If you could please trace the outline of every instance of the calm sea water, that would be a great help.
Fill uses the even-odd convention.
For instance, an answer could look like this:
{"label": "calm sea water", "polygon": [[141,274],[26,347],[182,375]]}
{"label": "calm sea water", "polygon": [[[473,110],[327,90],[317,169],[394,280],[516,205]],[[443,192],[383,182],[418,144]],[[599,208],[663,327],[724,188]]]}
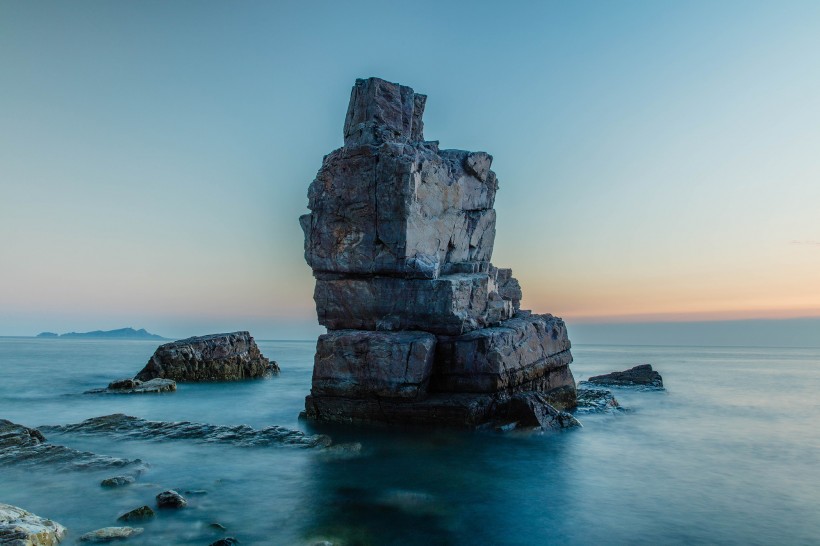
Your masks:
{"label": "calm sea water", "polygon": [[[337,442],[361,442],[361,454],[351,458],[331,458],[318,451],[284,447],[244,448],[179,440],[162,442],[70,434],[50,435],[54,442],[97,453],[146,461],[151,467],[131,486],[105,491],[98,482],[117,471],[72,471],[46,467],[0,466],[0,499],[60,522],[70,529],[69,545],[84,532],[116,524],[117,515],[152,501],[164,488],[207,490],[182,511],[159,513],[130,544],[207,544],[226,534],[246,544],[313,544],[324,539],[337,544],[820,544],[820,349],[776,349],[581,346],[574,348],[576,380],[649,361],[663,374],[667,392],[613,391],[630,413],[580,416],[584,429],[540,434],[323,428]],[[140,370],[156,347],[156,342],[16,339],[0,339],[0,417],[29,426],[72,423],[91,417],[120,412],[152,420],[244,424],[259,428],[274,424],[317,433],[316,429],[296,419],[310,386],[313,342],[259,342],[264,354],[280,363],[283,374],[270,380],[220,384],[182,384],[176,394],[105,396],[80,394]],[[216,520],[228,529],[219,534],[207,526]]]}

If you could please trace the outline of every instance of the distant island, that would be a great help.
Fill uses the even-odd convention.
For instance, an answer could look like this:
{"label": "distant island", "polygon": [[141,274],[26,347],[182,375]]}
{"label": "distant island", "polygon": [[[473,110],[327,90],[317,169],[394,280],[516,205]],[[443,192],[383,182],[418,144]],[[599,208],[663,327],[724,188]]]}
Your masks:
{"label": "distant island", "polygon": [[79,333],[75,332],[66,333],[61,335],[51,332],[42,332],[35,337],[39,338],[68,338],[88,338],[111,339],[157,340],[163,340],[170,339],[154,334],[150,333],[143,329],[137,330],[130,328],[124,328],[106,331],[99,330],[95,331]]}

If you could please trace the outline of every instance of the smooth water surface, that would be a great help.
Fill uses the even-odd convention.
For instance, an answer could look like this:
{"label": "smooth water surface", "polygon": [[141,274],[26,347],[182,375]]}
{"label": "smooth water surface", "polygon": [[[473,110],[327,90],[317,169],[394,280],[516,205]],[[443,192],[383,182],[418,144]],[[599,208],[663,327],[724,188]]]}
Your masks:
{"label": "smooth water surface", "polygon": [[[362,452],[346,458],[319,450],[277,446],[253,448],[179,440],[161,442],[74,434],[50,434],[48,440],[78,449],[145,461],[150,467],[132,486],[109,490],[99,487],[100,479],[121,472],[109,470],[80,471],[46,467],[0,466],[0,500],[53,519],[70,528],[69,545],[86,531],[117,524],[117,515],[152,501],[161,489],[204,490],[208,493],[188,496],[190,505],[181,511],[161,511],[130,544],[209,544],[221,536],[235,536],[244,544],[313,544],[324,539],[339,544],[820,544],[820,349],[776,349],[580,346],[573,349],[576,380],[649,362],[663,375],[667,392],[613,391],[628,413],[579,416],[585,428],[557,433],[511,433],[373,429],[358,427],[313,428],[297,419],[310,384],[314,342],[259,342],[264,355],[279,362],[283,374],[270,380],[214,384],[180,384],[178,392],[155,395],[87,395],[82,392],[137,373],[157,347],[154,341],[0,339],[0,417],[29,426],[72,423],[91,417],[120,412],[152,420],[280,426],[330,434],[336,443],[360,442]],[[209,527],[211,521],[227,526],[225,534]]]}

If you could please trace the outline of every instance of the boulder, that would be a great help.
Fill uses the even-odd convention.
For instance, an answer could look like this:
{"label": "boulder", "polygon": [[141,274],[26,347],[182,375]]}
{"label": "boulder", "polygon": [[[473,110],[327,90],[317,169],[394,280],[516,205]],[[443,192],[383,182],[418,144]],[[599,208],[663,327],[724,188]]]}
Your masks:
{"label": "boulder", "polygon": [[12,546],[53,546],[61,542],[67,531],[65,527],[51,520],[40,517],[21,508],[7,504],[0,503],[0,544]]}
{"label": "boulder", "polygon": [[124,486],[135,482],[135,478],[132,476],[117,476],[106,478],[101,481],[101,486],[104,487],[111,488]]}
{"label": "boulder", "polygon": [[211,543],[210,546],[234,546],[240,544],[240,543],[236,538],[232,537],[225,537]]}
{"label": "boulder", "polygon": [[149,506],[145,505],[129,511],[121,515],[117,519],[120,521],[135,521],[147,519],[151,518],[155,516],[155,513]]}
{"label": "boulder", "polygon": [[317,395],[354,397],[367,396],[416,399],[425,395],[432,369],[436,339],[434,335],[424,332],[373,332],[357,330],[337,330],[319,337],[314,363],[312,392]]}
{"label": "boulder", "polygon": [[509,398],[502,406],[498,413],[499,417],[509,422],[514,422],[520,427],[540,427],[544,429],[561,429],[577,427],[581,424],[569,413],[558,410],[550,404],[548,399],[544,394],[537,392],[526,392],[516,394]]}
{"label": "boulder", "polygon": [[616,412],[625,410],[609,390],[592,388],[583,385],[576,390],[576,407],[575,414]]}
{"label": "boulder", "polygon": [[144,368],[135,376],[134,380],[147,381],[160,378],[181,382],[216,381],[230,381],[266,377],[279,372],[279,366],[262,355],[255,341],[246,330],[237,332],[194,337],[165,344],[159,347]]}
{"label": "boulder", "polygon": [[157,506],[160,508],[181,508],[187,506],[187,502],[185,498],[177,492],[173,490],[167,490],[160,493],[156,496]]}
{"label": "boulder", "polygon": [[624,371],[620,371],[602,375],[590,377],[588,380],[589,383],[600,385],[623,386],[638,386],[659,389],[663,388],[662,376],[657,372],[653,370],[651,364],[643,364]]}
{"label": "boulder", "polygon": [[109,542],[124,539],[141,534],[145,530],[142,528],[120,527],[105,527],[82,535],[79,537],[79,541],[96,543]]}

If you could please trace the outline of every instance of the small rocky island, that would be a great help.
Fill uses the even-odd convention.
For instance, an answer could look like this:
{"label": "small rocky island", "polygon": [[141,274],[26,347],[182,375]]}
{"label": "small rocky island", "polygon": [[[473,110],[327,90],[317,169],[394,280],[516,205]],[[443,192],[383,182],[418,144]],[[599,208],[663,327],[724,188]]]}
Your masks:
{"label": "small rocky island", "polygon": [[437,141],[424,141],[422,116],[427,98],[408,87],[371,77],[354,83],[344,127],[344,146],[327,155],[308,193],[310,213],[299,218],[305,237],[305,257],[316,279],[314,295],[319,322],[330,330],[318,339],[310,396],[306,398],[305,416],[318,421],[435,424],[474,427],[489,423],[515,423],[560,428],[578,423],[564,411],[576,405],[576,387],[569,365],[572,359],[565,323],[557,317],[520,310],[521,288],[510,270],[491,265],[496,221],[494,202],[498,182],[488,153],[440,149]]}

